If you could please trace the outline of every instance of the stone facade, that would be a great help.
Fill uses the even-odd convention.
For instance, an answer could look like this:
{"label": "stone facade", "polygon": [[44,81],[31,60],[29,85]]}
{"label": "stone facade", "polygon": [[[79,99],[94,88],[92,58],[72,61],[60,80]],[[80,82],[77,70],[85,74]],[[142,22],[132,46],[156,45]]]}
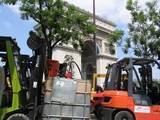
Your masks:
{"label": "stone facade", "polygon": [[[52,58],[56,60],[59,60],[60,63],[63,63],[66,55],[72,56],[75,62],[77,63],[81,70],[83,74],[83,79],[92,79],[93,73],[101,74],[105,74],[106,72],[106,66],[113,63],[117,60],[116,55],[116,50],[114,54],[110,51],[108,42],[107,41],[107,37],[111,32],[115,30],[115,25],[109,21],[103,19],[97,16],[96,17],[96,25],[97,29],[96,34],[96,52],[97,50],[96,60],[95,59],[94,46],[93,37],[91,36],[85,39],[84,40],[84,51],[77,50],[73,49],[70,45],[61,46],[63,47],[58,46],[53,49],[53,54]],[[74,77],[76,78],[80,78],[80,75],[77,68],[75,66],[74,71]],[[91,18],[92,16],[90,13],[86,12]],[[97,84],[103,84],[103,82],[102,81]],[[116,46],[113,46],[115,50]],[[96,61],[96,63],[94,62]]]}

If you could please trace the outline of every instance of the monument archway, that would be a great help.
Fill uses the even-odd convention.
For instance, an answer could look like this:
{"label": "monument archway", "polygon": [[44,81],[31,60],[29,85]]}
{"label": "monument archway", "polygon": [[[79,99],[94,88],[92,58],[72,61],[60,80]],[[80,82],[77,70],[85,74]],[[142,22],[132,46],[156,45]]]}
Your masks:
{"label": "monument archway", "polygon": [[[91,40],[87,40],[89,41],[85,41],[83,48],[82,55],[82,70],[84,79],[88,79],[91,80],[93,76],[93,73],[96,73],[96,60],[95,51],[94,42]],[[99,46],[97,44],[96,46],[96,53],[99,54],[100,52]]]}

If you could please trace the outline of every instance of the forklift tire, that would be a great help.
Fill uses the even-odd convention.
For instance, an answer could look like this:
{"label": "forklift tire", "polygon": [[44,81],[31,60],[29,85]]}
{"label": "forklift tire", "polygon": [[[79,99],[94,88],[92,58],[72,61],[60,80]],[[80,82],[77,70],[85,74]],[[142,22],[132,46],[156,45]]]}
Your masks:
{"label": "forklift tire", "polygon": [[29,120],[29,118],[25,115],[21,113],[18,113],[14,114],[7,118],[7,120]]}
{"label": "forklift tire", "polygon": [[121,111],[119,112],[115,115],[114,120],[134,120],[134,118],[132,114],[130,112],[126,111]]}

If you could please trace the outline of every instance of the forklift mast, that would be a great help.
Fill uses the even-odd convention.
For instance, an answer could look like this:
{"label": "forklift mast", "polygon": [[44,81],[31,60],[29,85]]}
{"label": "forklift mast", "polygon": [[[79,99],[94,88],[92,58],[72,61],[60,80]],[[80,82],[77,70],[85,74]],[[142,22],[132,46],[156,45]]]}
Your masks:
{"label": "forklift mast", "polygon": [[30,91],[31,95],[30,104],[34,104],[34,107],[32,112],[31,113],[31,119],[36,120],[34,119],[39,119],[36,117],[40,117],[41,112],[42,98],[43,97],[42,90],[42,84],[43,76],[45,71],[46,57],[46,45],[44,39],[42,39],[35,34],[34,32],[30,32],[30,36],[27,41],[27,44],[30,49],[32,49],[33,53],[33,55],[30,60],[31,62],[31,80],[30,78],[31,84]]}

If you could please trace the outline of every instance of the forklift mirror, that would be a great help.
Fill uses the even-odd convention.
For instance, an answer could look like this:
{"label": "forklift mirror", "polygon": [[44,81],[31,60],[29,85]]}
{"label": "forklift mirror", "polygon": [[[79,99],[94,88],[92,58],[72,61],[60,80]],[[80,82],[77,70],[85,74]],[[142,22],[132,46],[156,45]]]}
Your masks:
{"label": "forklift mirror", "polygon": [[42,39],[38,36],[37,36],[35,32],[31,31],[30,31],[29,35],[30,33],[30,35],[27,41],[27,44],[30,49],[35,50],[39,49],[42,45]]}

